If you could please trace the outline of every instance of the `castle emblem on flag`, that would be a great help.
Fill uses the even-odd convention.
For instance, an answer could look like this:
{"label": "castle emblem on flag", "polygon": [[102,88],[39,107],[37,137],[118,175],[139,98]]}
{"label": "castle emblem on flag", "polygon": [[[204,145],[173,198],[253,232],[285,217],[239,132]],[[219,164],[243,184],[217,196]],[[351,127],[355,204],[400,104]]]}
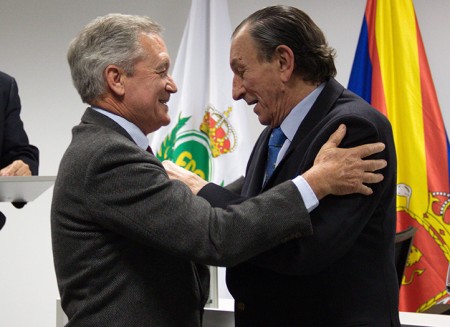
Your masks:
{"label": "castle emblem on flag", "polygon": [[[450,194],[443,192],[428,192],[428,207],[426,212],[422,214],[417,214],[411,210],[410,204],[413,193],[411,186],[403,183],[397,185],[397,196],[399,199],[397,202],[397,210],[401,216],[407,216],[411,219],[415,220],[426,232],[421,235],[428,239],[428,248],[424,249],[421,243],[412,246],[403,278],[402,285],[411,285],[415,283],[417,279],[426,278],[427,271],[430,267],[425,261],[429,260],[428,256],[432,255],[443,255],[447,261],[450,261],[450,219],[447,214],[447,210],[450,204]],[[429,298],[421,304],[417,311],[421,312],[442,301],[447,297],[448,293],[444,290]]]}
{"label": "castle emblem on flag", "polygon": [[224,113],[221,113],[211,106],[207,106],[199,130],[195,129],[190,129],[182,130],[192,116],[182,117],[180,112],[177,123],[161,144],[161,146],[156,155],[159,160],[169,160],[186,169],[195,173],[204,179],[210,181],[213,174],[213,159],[231,152],[235,149],[237,142],[236,132],[227,118],[231,115],[232,107],[228,107]]}
{"label": "castle emblem on flag", "polygon": [[213,159],[223,154],[233,151],[236,145],[236,133],[232,126],[227,119],[233,109],[230,106],[223,114],[216,110],[211,106],[207,106],[203,120],[200,126],[200,130],[208,136]]}

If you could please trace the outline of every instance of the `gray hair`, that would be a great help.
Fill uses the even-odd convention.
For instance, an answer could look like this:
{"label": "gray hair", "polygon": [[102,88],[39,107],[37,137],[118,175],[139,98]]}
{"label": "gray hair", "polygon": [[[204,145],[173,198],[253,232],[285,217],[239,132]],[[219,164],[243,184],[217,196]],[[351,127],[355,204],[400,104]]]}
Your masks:
{"label": "gray hair", "polygon": [[241,22],[234,31],[233,36],[234,38],[241,29],[248,25],[250,35],[255,42],[258,49],[258,58],[262,61],[269,61],[273,58],[276,48],[281,45],[286,45],[293,51],[295,59],[295,68],[294,72],[302,77],[304,81],[318,82],[322,82],[336,75],[336,70],[334,62],[335,52],[333,48],[329,47],[323,33],[307,14],[300,10],[294,7],[278,5],[264,8],[252,14]]}
{"label": "gray hair", "polygon": [[162,29],[160,25],[152,21],[147,17],[143,16],[114,14],[108,14],[108,15],[97,18],[83,28],[83,29],[70,43],[67,55],[67,59],[70,67],[73,83],[79,94],[83,102],[90,103],[103,95],[106,90],[106,86],[103,72],[108,65],[116,65],[124,70],[127,75],[132,75],[136,62],[145,55],[139,41],[140,33],[160,35]]}

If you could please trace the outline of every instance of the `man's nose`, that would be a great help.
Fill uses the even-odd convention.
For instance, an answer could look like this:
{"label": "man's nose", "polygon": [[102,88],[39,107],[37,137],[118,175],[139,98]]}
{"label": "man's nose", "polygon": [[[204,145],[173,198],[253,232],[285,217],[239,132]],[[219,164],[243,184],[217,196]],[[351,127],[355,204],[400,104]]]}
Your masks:
{"label": "man's nose", "polygon": [[168,82],[166,86],[166,89],[168,92],[175,93],[177,92],[177,86],[174,80],[173,80],[172,76],[168,75]]}
{"label": "man's nose", "polygon": [[242,79],[238,76],[235,75],[233,78],[232,92],[232,96],[234,100],[239,100],[243,98],[245,94],[245,89],[243,85]]}

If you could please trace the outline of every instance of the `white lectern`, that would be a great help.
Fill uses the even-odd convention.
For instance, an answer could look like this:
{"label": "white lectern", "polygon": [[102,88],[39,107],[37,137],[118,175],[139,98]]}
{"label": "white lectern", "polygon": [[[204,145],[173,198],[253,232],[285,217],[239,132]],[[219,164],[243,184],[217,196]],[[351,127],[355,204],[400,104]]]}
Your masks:
{"label": "white lectern", "polygon": [[0,176],[0,202],[29,202],[34,200],[53,185],[57,176]]}

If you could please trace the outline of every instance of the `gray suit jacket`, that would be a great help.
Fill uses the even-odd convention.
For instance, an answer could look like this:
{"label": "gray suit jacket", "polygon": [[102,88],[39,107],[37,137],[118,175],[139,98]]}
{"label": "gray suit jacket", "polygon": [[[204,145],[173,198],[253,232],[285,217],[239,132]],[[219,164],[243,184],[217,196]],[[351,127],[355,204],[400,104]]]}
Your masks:
{"label": "gray suit jacket", "polygon": [[161,163],[152,155],[139,148],[118,124],[91,109],[87,109],[80,124],[73,129],[73,139],[62,159],[55,185],[51,211],[52,242],[56,274],[63,308],[69,319],[68,326],[134,326],[160,326],[165,327],[200,326],[202,310],[207,296],[209,281],[207,271],[201,264],[232,266],[287,240],[312,233],[309,216],[293,183],[289,181],[256,198],[225,210],[212,208],[204,199],[192,195],[185,185],[177,181],[170,181]]}

